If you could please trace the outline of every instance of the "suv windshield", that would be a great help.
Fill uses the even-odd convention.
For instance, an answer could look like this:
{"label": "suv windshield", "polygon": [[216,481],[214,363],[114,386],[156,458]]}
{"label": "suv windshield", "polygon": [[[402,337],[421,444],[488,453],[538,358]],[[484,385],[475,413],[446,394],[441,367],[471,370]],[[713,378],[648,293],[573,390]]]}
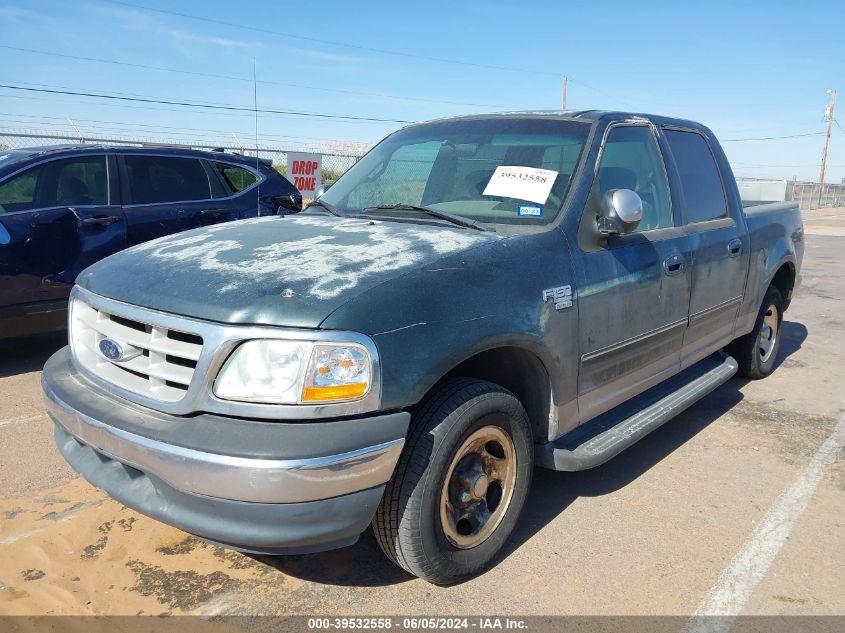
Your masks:
{"label": "suv windshield", "polygon": [[478,222],[519,225],[548,223],[558,214],[590,129],[589,123],[557,119],[494,118],[459,120],[420,125],[403,129],[388,137],[346,172],[320,199],[345,214],[361,214],[419,215],[418,211],[406,208],[378,209],[398,205],[425,207]]}

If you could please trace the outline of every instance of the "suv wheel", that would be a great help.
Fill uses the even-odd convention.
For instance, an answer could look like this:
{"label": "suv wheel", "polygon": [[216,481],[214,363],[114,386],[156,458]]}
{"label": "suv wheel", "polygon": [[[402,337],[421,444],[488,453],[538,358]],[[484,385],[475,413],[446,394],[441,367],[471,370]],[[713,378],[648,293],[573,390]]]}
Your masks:
{"label": "suv wheel", "polygon": [[416,576],[437,584],[455,583],[483,571],[491,562],[513,530],[527,497],[533,468],[533,443],[528,417],[522,405],[510,392],[493,383],[471,379],[449,379],[437,387],[421,402],[414,417],[407,444],[375,516],[374,531],[380,547],[393,562]]}

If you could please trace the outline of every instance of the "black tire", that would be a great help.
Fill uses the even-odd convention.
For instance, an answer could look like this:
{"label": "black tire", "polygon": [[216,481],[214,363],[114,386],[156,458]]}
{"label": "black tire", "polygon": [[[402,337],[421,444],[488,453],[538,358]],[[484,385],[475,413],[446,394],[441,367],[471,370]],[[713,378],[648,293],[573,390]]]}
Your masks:
{"label": "black tire", "polygon": [[[783,317],[783,300],[780,292],[776,286],[770,286],[767,290],[756,319],[754,329],[749,333],[735,340],[728,346],[726,351],[735,358],[738,364],[738,375],[751,379],[758,379],[766,377],[773,371],[776,361],[782,336],[781,328]],[[768,353],[764,353],[761,345],[766,337],[772,343]],[[766,336],[775,320],[776,328],[772,336]]]}
{"label": "black tire", "polygon": [[[522,511],[530,486],[533,469],[533,441],[528,417],[520,401],[499,385],[475,379],[457,378],[446,380],[431,391],[417,408],[403,453],[374,518],[373,529],[379,546],[392,561],[415,576],[439,585],[453,584],[473,576],[485,570],[509,537]],[[447,538],[441,518],[441,492],[445,495],[446,478],[455,457],[475,437],[490,431],[504,432],[513,444],[509,448],[515,456],[515,474],[508,503],[502,508],[497,525],[491,523],[489,535],[472,547],[457,547]]]}

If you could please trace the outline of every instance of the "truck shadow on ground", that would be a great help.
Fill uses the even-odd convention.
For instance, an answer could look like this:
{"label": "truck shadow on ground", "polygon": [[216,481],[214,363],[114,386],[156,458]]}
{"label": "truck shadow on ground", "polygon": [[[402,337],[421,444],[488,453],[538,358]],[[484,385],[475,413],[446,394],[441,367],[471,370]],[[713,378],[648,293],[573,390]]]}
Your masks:
{"label": "truck shadow on ground", "polygon": [[67,331],[62,331],[0,341],[0,378],[8,377],[41,370],[50,356],[67,344]]}
{"label": "truck shadow on ground", "polygon": [[[517,527],[497,559],[498,565],[564,511],[579,497],[592,497],[610,494],[633,482],[743,400],[741,389],[749,381],[739,378],[734,378],[675,418],[602,466],[586,471],[570,473],[536,469],[529,498]],[[388,562],[380,550],[369,528],[356,545],[335,551],[295,557],[255,557],[261,562],[283,573],[300,579],[322,584],[346,586],[388,586],[414,580],[412,576]],[[789,358],[800,348],[808,333],[804,324],[784,321],[781,331],[782,338],[776,367],[800,362]]]}

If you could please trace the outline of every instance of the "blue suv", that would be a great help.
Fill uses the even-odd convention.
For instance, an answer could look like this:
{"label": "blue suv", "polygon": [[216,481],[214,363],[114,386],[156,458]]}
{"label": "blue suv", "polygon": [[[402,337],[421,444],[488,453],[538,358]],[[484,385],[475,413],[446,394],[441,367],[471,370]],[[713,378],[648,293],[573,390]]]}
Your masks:
{"label": "blue suv", "polygon": [[207,152],[169,147],[149,147],[137,148],[79,145],[0,151],[0,339],[64,328],[68,295],[78,273],[91,264],[115,252],[152,239],[198,227],[262,215],[283,214],[301,211],[302,195],[266,161],[218,151]]}

